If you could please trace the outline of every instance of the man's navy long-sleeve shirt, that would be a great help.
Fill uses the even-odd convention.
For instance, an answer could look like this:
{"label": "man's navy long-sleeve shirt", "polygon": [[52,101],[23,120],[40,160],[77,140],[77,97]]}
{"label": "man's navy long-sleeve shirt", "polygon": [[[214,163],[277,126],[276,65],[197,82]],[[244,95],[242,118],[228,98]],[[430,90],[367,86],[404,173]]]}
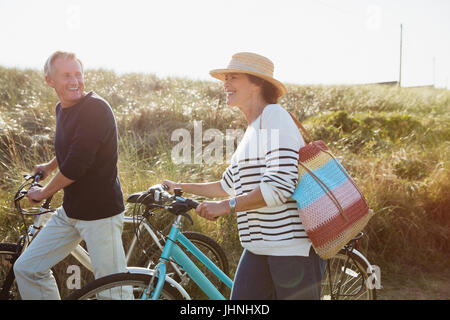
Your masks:
{"label": "man's navy long-sleeve shirt", "polygon": [[83,220],[96,220],[112,216],[124,211],[123,196],[118,175],[117,165],[118,157],[118,143],[116,122],[110,106],[105,100],[91,91],[76,104],[67,108],[62,108],[61,103],[56,105],[56,129],[54,145],[59,169],[64,176],[75,181],[64,189],[63,206],[68,217]]}

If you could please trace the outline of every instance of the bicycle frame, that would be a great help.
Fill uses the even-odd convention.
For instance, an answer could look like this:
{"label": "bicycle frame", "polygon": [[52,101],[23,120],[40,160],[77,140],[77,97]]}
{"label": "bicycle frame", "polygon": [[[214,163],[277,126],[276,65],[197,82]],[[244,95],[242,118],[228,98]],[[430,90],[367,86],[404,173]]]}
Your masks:
{"label": "bicycle frame", "polygon": [[[94,272],[90,257],[87,251],[79,244],[75,248],[70,254],[79,262],[86,268],[91,272]],[[27,236],[24,237],[25,239],[22,251],[23,252],[37,235],[41,231],[34,226],[38,224],[39,215],[35,220],[34,224],[30,226]],[[162,252],[164,247],[160,244],[160,240],[152,229],[145,223],[140,225],[140,230],[145,229]],[[126,261],[127,266],[131,258],[137,242],[137,237],[134,235],[131,242],[126,254]],[[123,221],[124,224],[134,224],[134,217],[124,216]],[[173,265],[175,271],[181,276],[182,274],[176,264],[172,262],[172,267]]]}
{"label": "bicycle frame", "polygon": [[[36,216],[32,224],[27,229],[25,235],[21,236],[18,242],[18,249],[13,262],[22,254],[48,221],[55,212],[55,210],[50,208],[51,197],[44,202],[39,209],[39,213],[30,213]],[[79,244],[69,253],[79,262],[92,273],[94,272],[90,257],[87,251]],[[139,227],[139,232],[146,230],[159,249],[163,252],[163,248],[157,235],[154,231],[145,221],[144,217],[138,217]],[[14,275],[13,268],[11,268],[3,285],[0,289],[1,295],[8,290],[14,280]],[[174,280],[168,275],[165,279],[182,294],[181,295],[187,299],[191,299],[189,295],[179,283]],[[136,233],[133,237],[126,255],[126,263],[129,264],[133,252],[138,239]],[[133,273],[144,273],[154,275],[155,271],[149,269],[138,267],[127,267],[128,272]],[[21,188],[25,185],[23,183],[14,199],[16,207],[23,214],[20,207],[16,202],[21,200],[26,192]],[[123,223],[128,224],[135,223],[135,217],[124,216]],[[171,262],[173,268],[178,275],[183,278],[182,272],[175,262]],[[26,181],[33,177],[26,176]]]}
{"label": "bicycle frame", "polygon": [[[93,268],[91,262],[88,252],[79,244],[75,248],[70,254],[85,267],[90,271],[93,272]],[[26,236],[20,238],[24,238],[24,243],[21,250],[23,252],[29,245],[33,240],[39,233],[41,229],[44,225],[39,228],[35,227],[40,224],[38,223],[41,216],[37,216],[34,221],[33,225],[30,225]],[[50,213],[53,214],[55,213]]]}
{"label": "bicycle frame", "polygon": [[[164,248],[161,244],[160,240],[151,227],[146,223],[144,218],[139,217],[139,222],[145,222],[139,225],[139,229],[138,232],[142,232],[145,229],[148,233],[154,242],[162,252]],[[136,234],[135,234],[132,239],[129,247],[126,254],[126,262],[128,266],[131,258],[138,240]],[[184,277],[183,276],[182,272],[174,262],[170,262],[173,268],[180,278]],[[124,221],[123,219],[124,224],[135,224],[134,217],[124,216]],[[149,264],[144,267],[149,268]]]}
{"label": "bicycle frame", "polygon": [[[221,281],[231,289],[233,284],[232,280],[221,270],[205,255],[180,232],[181,226],[182,216],[178,216],[171,229],[159,262],[156,269],[158,277],[158,281],[150,298],[157,301],[166,280],[166,264],[172,258],[184,269],[189,276],[210,299],[219,300],[225,300],[225,298],[215,287],[188,256],[184,252],[178,245],[178,242],[189,251]],[[142,297],[143,300],[148,300],[150,292],[146,292]],[[151,288],[153,284],[153,277],[149,287]]]}

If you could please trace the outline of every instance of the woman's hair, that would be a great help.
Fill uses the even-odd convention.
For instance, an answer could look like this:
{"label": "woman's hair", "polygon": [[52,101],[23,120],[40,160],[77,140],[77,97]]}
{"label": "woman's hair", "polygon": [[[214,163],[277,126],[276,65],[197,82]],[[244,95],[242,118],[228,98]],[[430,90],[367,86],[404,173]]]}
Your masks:
{"label": "woman's hair", "polygon": [[262,78],[250,74],[246,74],[249,80],[253,83],[261,87],[261,93],[264,99],[267,103],[274,104],[278,103],[279,95],[279,91],[274,85],[267,81]]}

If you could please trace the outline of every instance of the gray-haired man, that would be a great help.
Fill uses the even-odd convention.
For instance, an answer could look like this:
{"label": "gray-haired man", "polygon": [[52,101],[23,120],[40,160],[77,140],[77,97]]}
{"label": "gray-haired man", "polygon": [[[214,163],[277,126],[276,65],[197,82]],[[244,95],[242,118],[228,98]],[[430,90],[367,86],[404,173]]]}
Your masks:
{"label": "gray-haired man", "polygon": [[56,283],[50,268],[63,259],[84,239],[93,265],[96,278],[115,273],[126,271],[126,262],[121,238],[124,206],[121,188],[117,173],[118,148],[116,122],[110,105],[94,92],[84,93],[84,84],[83,67],[80,60],[72,53],[57,51],[48,58],[44,68],[46,83],[54,89],[60,101],[56,106],[55,157],[47,163],[35,166],[35,172],[42,171],[45,179],[53,170],[60,169],[46,186],[31,188],[27,195],[30,201],[42,201],[64,188],[63,203],[15,264],[14,269],[20,293],[23,299],[60,299]]}

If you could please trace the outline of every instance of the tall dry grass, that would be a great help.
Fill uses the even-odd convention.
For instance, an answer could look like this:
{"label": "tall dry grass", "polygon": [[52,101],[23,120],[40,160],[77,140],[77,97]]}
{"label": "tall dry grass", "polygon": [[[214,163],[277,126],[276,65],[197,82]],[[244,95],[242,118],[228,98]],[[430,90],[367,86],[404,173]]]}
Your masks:
{"label": "tall dry grass", "polygon": [[[280,101],[283,106],[296,114],[310,131],[314,139],[323,139],[344,164],[361,187],[376,214],[366,229],[366,253],[372,262],[391,272],[398,272],[406,267],[421,270],[445,270],[450,266],[449,251],[450,220],[449,216],[450,164],[450,95],[449,91],[426,88],[403,88],[372,85],[350,86],[301,86],[288,84],[288,94]],[[215,128],[224,133],[226,129],[245,128],[245,118],[236,110],[226,107],[222,88],[219,83],[175,78],[160,79],[153,75],[135,74],[120,75],[108,70],[88,70],[85,76],[88,91],[92,89],[109,101],[115,113],[119,130],[119,173],[125,195],[143,190],[165,178],[180,181],[210,181],[219,179],[227,164],[175,165],[171,158],[171,150],[176,143],[170,140],[172,131],[179,128],[185,128],[193,132],[193,121],[203,120],[203,129]],[[10,240],[17,238],[20,231],[20,222],[12,213],[11,198],[24,172],[30,172],[34,164],[49,160],[53,151],[52,142],[55,123],[54,108],[57,98],[50,88],[46,86],[39,71],[0,68],[0,238]],[[195,217],[193,229],[207,233],[219,241],[229,255],[232,267],[236,267],[242,249],[238,240],[235,221],[231,216],[213,223]]]}

